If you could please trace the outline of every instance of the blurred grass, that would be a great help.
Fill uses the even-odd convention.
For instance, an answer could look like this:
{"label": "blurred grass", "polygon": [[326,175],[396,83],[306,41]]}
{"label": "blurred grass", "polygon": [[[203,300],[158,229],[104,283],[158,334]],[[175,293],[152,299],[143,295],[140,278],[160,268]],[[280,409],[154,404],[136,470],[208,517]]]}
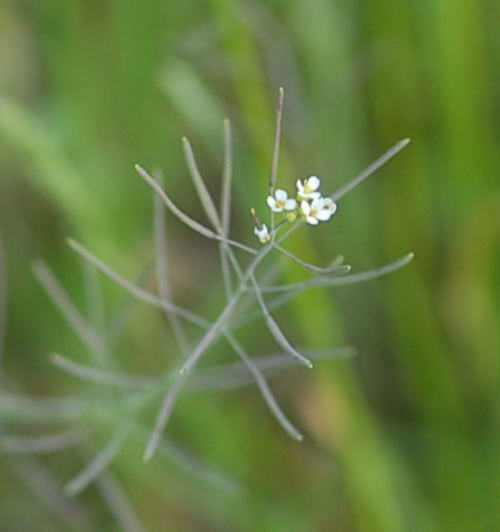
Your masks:
{"label": "blurred grass", "polygon": [[[140,440],[127,446],[116,462],[116,471],[148,529],[161,531],[166,515],[172,530],[480,530],[500,528],[499,385],[499,199],[498,40],[490,22],[499,9],[486,0],[360,3],[328,0],[248,2],[219,0],[195,5],[158,1],[61,2],[56,1],[0,3],[0,222],[10,280],[6,367],[29,391],[58,394],[78,386],[49,366],[45,353],[62,346],[70,355],[82,350],[32,279],[28,264],[36,255],[44,256],[78,300],[83,301],[79,266],[64,245],[65,236],[76,236],[133,280],[151,257],[151,192],[132,174],[133,163],[163,168],[167,187],[192,216],[200,215],[182,160],[180,136],[189,135],[210,188],[218,191],[222,153],[222,119],[229,115],[235,129],[235,235],[245,239],[251,232],[247,211],[253,205],[262,211],[271,156],[274,99],[278,85],[286,86],[285,139],[279,181],[286,186],[309,173],[318,173],[333,190],[396,141],[411,136],[412,144],[367,184],[342,201],[334,224],[293,237],[292,252],[319,264],[342,252],[357,271],[386,262],[412,250],[417,258],[406,270],[367,285],[304,295],[279,319],[305,346],[318,347],[348,343],[359,346],[359,360],[319,364],[315,372],[274,383],[275,390],[308,434],[308,444],[291,444],[272,423],[255,392],[229,392],[182,403],[172,430],[206,459],[243,479],[250,489],[245,496],[232,499],[169,467],[140,464]],[[220,296],[212,288],[218,280],[211,248],[172,224],[176,297],[213,311]],[[137,371],[164,365],[163,344],[171,345],[160,322],[134,310],[135,322],[122,345],[121,362]],[[1,472],[0,528],[13,529],[16,517],[8,505],[28,507],[47,524],[53,519],[21,482]],[[102,529],[115,529],[94,488],[82,496]],[[73,463],[53,457],[46,462],[62,481],[76,473]],[[248,333],[255,351],[273,348],[271,339]],[[102,282],[110,309],[121,299],[118,292]],[[299,278],[302,272],[290,267],[288,280]]]}

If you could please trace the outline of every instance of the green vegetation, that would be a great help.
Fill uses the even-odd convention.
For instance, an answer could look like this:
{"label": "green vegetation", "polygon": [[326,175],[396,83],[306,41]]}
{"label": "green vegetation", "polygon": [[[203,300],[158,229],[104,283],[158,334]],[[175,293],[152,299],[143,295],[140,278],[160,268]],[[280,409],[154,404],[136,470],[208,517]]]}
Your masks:
{"label": "green vegetation", "polygon": [[[497,530],[500,526],[500,334],[499,277],[500,223],[498,85],[500,66],[496,24],[500,8],[486,0],[421,2],[267,1],[218,0],[211,2],[5,0],[0,9],[0,530],[94,530],[435,531]],[[201,362],[199,375],[177,404],[157,454],[145,464],[142,457],[162,399],[156,388],[151,391],[152,407],[138,413],[133,391],[182,361],[182,334],[156,307],[141,304],[75,254],[65,241],[73,237],[123,276],[156,294],[153,193],[134,172],[134,164],[162,171],[165,190],[188,215],[209,227],[183,159],[183,136],[189,137],[211,196],[218,199],[222,183],[224,118],[231,120],[234,146],[232,238],[258,248],[249,211],[252,206],[268,224],[266,198],[273,147],[275,97],[281,84],[286,88],[282,146],[277,185],[292,190],[296,179],[318,174],[326,188],[336,191],[399,140],[410,136],[412,144],[341,201],[337,215],[327,224],[303,228],[287,241],[287,250],[310,264],[327,265],[340,253],[356,273],[374,269],[414,251],[414,262],[393,274],[361,284],[313,288],[272,314],[293,342],[318,358],[312,371],[297,366],[270,380],[271,390],[305,441],[298,443],[285,434],[248,378],[227,342],[214,343]],[[166,217],[172,295],[178,304],[214,321],[226,301],[217,245],[188,230],[173,216]],[[54,275],[88,322],[112,339],[105,347],[83,327],[78,335],[49,299],[31,269],[46,283]],[[257,357],[280,352],[263,319],[238,330],[238,337],[266,377],[284,360]],[[115,456],[111,466],[79,495],[67,499],[61,491],[78,492],[88,479],[75,476],[102,453]],[[310,274],[283,255],[283,282],[292,283],[310,279]],[[357,357],[324,358],[324,348],[355,345]],[[111,350],[112,372],[93,373],[94,383],[74,377],[105,362]],[[191,342],[201,334],[194,323],[185,333]],[[130,401],[116,402],[126,388]]]}

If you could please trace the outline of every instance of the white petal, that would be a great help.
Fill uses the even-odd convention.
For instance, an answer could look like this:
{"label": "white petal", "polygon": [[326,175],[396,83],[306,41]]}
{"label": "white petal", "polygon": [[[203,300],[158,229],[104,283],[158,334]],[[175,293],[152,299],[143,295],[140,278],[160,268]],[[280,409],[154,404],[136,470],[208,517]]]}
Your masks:
{"label": "white petal", "polygon": [[312,192],[308,194],[308,197],[315,200],[321,198],[321,194],[318,192]]}
{"label": "white petal", "polygon": [[329,214],[332,215],[336,212],[337,208],[337,204],[330,198],[323,198],[323,204],[322,208],[323,210],[327,210],[331,213]]}
{"label": "white petal", "polygon": [[287,199],[285,202],[285,210],[286,210],[290,211],[295,209],[296,207],[296,200],[294,199]]}
{"label": "white petal", "polygon": [[316,176],[313,175],[308,178],[307,183],[308,188],[312,191],[314,191],[318,189],[320,185],[320,179]]}
{"label": "white petal", "polygon": [[315,198],[311,203],[311,209],[315,209],[319,210],[322,209],[323,206],[322,201],[320,198]]}
{"label": "white petal", "polygon": [[[277,201],[270,197],[269,196],[268,200],[268,204],[270,208],[273,212],[281,212],[283,211],[283,207],[279,206]],[[269,201],[270,198],[272,201],[273,202]]]}
{"label": "white petal", "polygon": [[306,221],[307,219],[307,223],[309,223],[311,225],[318,225],[319,222],[318,221],[316,218],[309,216],[307,216]]}
{"label": "white petal", "polygon": [[328,210],[324,210],[324,209],[318,212],[317,218],[322,221],[327,221],[329,220],[331,216],[331,212]]}
{"label": "white petal", "polygon": [[309,215],[311,208],[308,202],[306,201],[302,201],[301,205],[301,209],[302,211],[306,216]]}
{"label": "white petal", "polygon": [[304,191],[304,187],[302,181],[299,179],[297,179],[296,184],[296,186],[299,192],[303,192]]}
{"label": "white petal", "polygon": [[334,210],[335,204],[331,198],[327,197],[325,198],[323,198],[323,208],[332,211]]}
{"label": "white petal", "polygon": [[281,189],[277,189],[274,194],[277,201],[285,201],[287,198],[287,193],[285,190]]}

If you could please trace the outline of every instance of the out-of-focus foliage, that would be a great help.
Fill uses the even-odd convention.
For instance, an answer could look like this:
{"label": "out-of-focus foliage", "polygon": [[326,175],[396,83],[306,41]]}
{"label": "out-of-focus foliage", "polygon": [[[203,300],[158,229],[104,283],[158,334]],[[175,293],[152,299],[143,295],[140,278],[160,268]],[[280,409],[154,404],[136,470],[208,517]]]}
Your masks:
{"label": "out-of-focus foliage", "polygon": [[[499,183],[499,4],[490,0],[361,2],[343,0],[271,1],[215,0],[211,2],[3,0],[0,9],[0,230],[8,277],[7,332],[2,367],[9,376],[9,388],[33,397],[76,395],[83,385],[51,365],[47,354],[54,349],[83,362],[87,354],[35,281],[29,263],[38,256],[47,261],[82,308],[86,305],[81,265],[65,244],[66,236],[75,236],[131,279],[139,279],[143,265],[152,259],[151,193],[133,172],[133,163],[164,169],[166,187],[191,216],[203,218],[182,159],[181,136],[190,137],[212,191],[219,193],[223,118],[230,117],[235,133],[234,236],[254,242],[248,209],[255,205],[263,214],[272,147],[273,107],[278,85],[286,88],[283,154],[278,183],[291,188],[296,178],[318,173],[333,191],[400,138],[411,137],[411,145],[372,179],[343,200],[335,220],[316,230],[302,230],[289,249],[309,261],[323,265],[340,252],[356,270],[368,269],[414,250],[417,259],[401,272],[367,284],[313,292],[290,306],[285,326],[300,344],[318,348],[349,343],[359,348],[356,360],[319,362],[312,373],[298,371],[273,386],[306,435],[305,443],[292,442],[276,427],[254,389],[189,396],[181,401],[182,417],[174,417],[170,431],[203,458],[243,481],[247,493],[230,496],[160,460],[144,465],[140,459],[145,437],[137,434],[114,461],[112,474],[71,502],[57,499],[58,488],[79,471],[87,458],[69,450],[36,458],[3,453],[0,458],[0,529],[11,530],[119,529],[108,495],[118,480],[146,530],[381,530],[497,530],[500,526],[500,428]],[[159,314],[130,303],[117,288],[102,280],[107,316],[119,317],[126,308],[127,330],[115,350],[122,366],[132,372],[156,374],[177,358],[169,330]],[[172,221],[169,227],[175,296],[182,304],[215,316],[224,298],[215,248]],[[276,349],[263,324],[244,332],[257,353]],[[0,420],[0,435],[22,430],[15,422]],[[100,451],[108,436],[104,427],[94,435],[95,451]],[[216,361],[231,356],[221,348],[206,355]],[[287,270],[288,281],[303,278],[301,270]]]}

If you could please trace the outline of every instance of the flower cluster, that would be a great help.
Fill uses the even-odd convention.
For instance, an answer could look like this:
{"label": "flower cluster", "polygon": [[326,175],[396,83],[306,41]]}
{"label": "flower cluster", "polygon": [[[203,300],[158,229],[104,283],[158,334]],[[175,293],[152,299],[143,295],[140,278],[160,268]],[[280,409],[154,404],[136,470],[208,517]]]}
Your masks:
{"label": "flower cluster", "polygon": [[[304,180],[298,179],[296,183],[297,191],[296,198],[289,198],[287,192],[283,189],[275,189],[274,194],[267,197],[267,203],[272,212],[277,213],[283,213],[288,221],[293,221],[299,218],[311,225],[317,225],[321,222],[329,220],[337,210],[337,205],[331,198],[322,196],[319,190],[320,179],[314,175]],[[255,226],[254,232],[261,242],[265,243],[271,240],[267,226],[259,221]]]}

